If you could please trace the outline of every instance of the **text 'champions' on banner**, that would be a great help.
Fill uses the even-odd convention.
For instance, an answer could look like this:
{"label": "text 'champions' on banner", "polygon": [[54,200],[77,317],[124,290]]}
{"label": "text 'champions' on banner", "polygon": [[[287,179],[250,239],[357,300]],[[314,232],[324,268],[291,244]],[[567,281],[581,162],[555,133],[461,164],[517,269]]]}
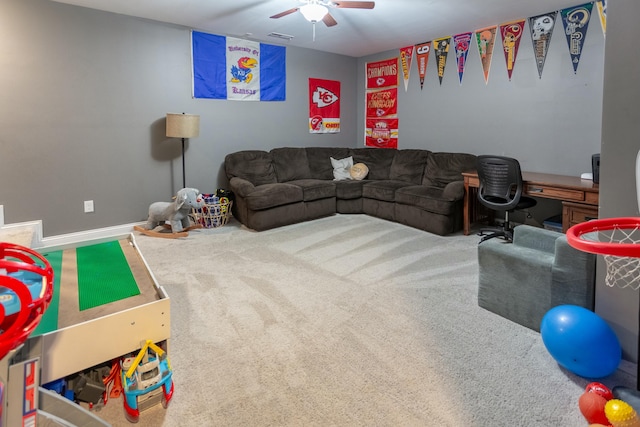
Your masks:
{"label": "text 'champions' on banner", "polygon": [[366,64],[366,89],[378,89],[388,87],[394,87],[398,86],[399,73],[398,70],[398,62],[396,57],[391,59],[369,63]]}

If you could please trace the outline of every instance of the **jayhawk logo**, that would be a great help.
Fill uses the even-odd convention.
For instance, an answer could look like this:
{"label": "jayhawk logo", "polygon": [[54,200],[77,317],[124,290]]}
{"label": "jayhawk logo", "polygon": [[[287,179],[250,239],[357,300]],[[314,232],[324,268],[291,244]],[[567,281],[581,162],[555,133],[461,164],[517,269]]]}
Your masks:
{"label": "jayhawk logo", "polygon": [[236,83],[242,82],[249,83],[253,77],[252,72],[252,68],[256,67],[258,63],[256,59],[247,57],[243,57],[238,60],[238,65],[233,65],[231,68],[231,73],[232,77],[231,82]]}

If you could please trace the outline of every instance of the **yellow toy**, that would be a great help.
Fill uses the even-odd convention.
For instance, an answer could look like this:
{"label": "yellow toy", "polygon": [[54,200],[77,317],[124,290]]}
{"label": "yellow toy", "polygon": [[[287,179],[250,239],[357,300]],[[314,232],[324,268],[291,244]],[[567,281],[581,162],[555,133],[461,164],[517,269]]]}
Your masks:
{"label": "yellow toy", "polygon": [[605,406],[605,414],[609,421],[613,427],[640,427],[640,420],[635,410],[627,403],[618,399],[610,399]]}

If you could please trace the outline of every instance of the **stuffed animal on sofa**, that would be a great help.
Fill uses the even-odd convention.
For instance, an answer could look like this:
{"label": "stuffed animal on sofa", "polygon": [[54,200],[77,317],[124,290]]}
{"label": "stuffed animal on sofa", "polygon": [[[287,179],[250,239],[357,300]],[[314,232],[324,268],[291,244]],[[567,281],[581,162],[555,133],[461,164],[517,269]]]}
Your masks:
{"label": "stuffed animal on sofa", "polygon": [[154,202],[149,207],[149,214],[147,222],[147,229],[152,230],[158,226],[164,225],[166,221],[170,225],[172,233],[177,233],[190,228],[189,214],[192,208],[198,209],[204,207],[204,200],[198,189],[192,188],[183,188],[177,192],[174,202]]}

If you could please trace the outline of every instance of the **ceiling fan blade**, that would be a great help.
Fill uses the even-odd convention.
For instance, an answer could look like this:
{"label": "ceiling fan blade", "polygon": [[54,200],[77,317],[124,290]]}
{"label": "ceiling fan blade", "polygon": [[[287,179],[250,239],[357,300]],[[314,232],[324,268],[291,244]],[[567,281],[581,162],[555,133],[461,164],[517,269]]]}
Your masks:
{"label": "ceiling fan blade", "polygon": [[375,1],[333,1],[331,6],[338,8],[348,8],[369,9],[373,9],[375,5]]}
{"label": "ceiling fan blade", "polygon": [[322,20],[327,27],[331,27],[337,25],[337,21],[332,17],[330,13],[327,13],[323,18]]}
{"label": "ceiling fan blade", "polygon": [[300,9],[298,8],[293,8],[288,10],[272,16],[269,18],[276,19],[277,19],[296,12]]}

